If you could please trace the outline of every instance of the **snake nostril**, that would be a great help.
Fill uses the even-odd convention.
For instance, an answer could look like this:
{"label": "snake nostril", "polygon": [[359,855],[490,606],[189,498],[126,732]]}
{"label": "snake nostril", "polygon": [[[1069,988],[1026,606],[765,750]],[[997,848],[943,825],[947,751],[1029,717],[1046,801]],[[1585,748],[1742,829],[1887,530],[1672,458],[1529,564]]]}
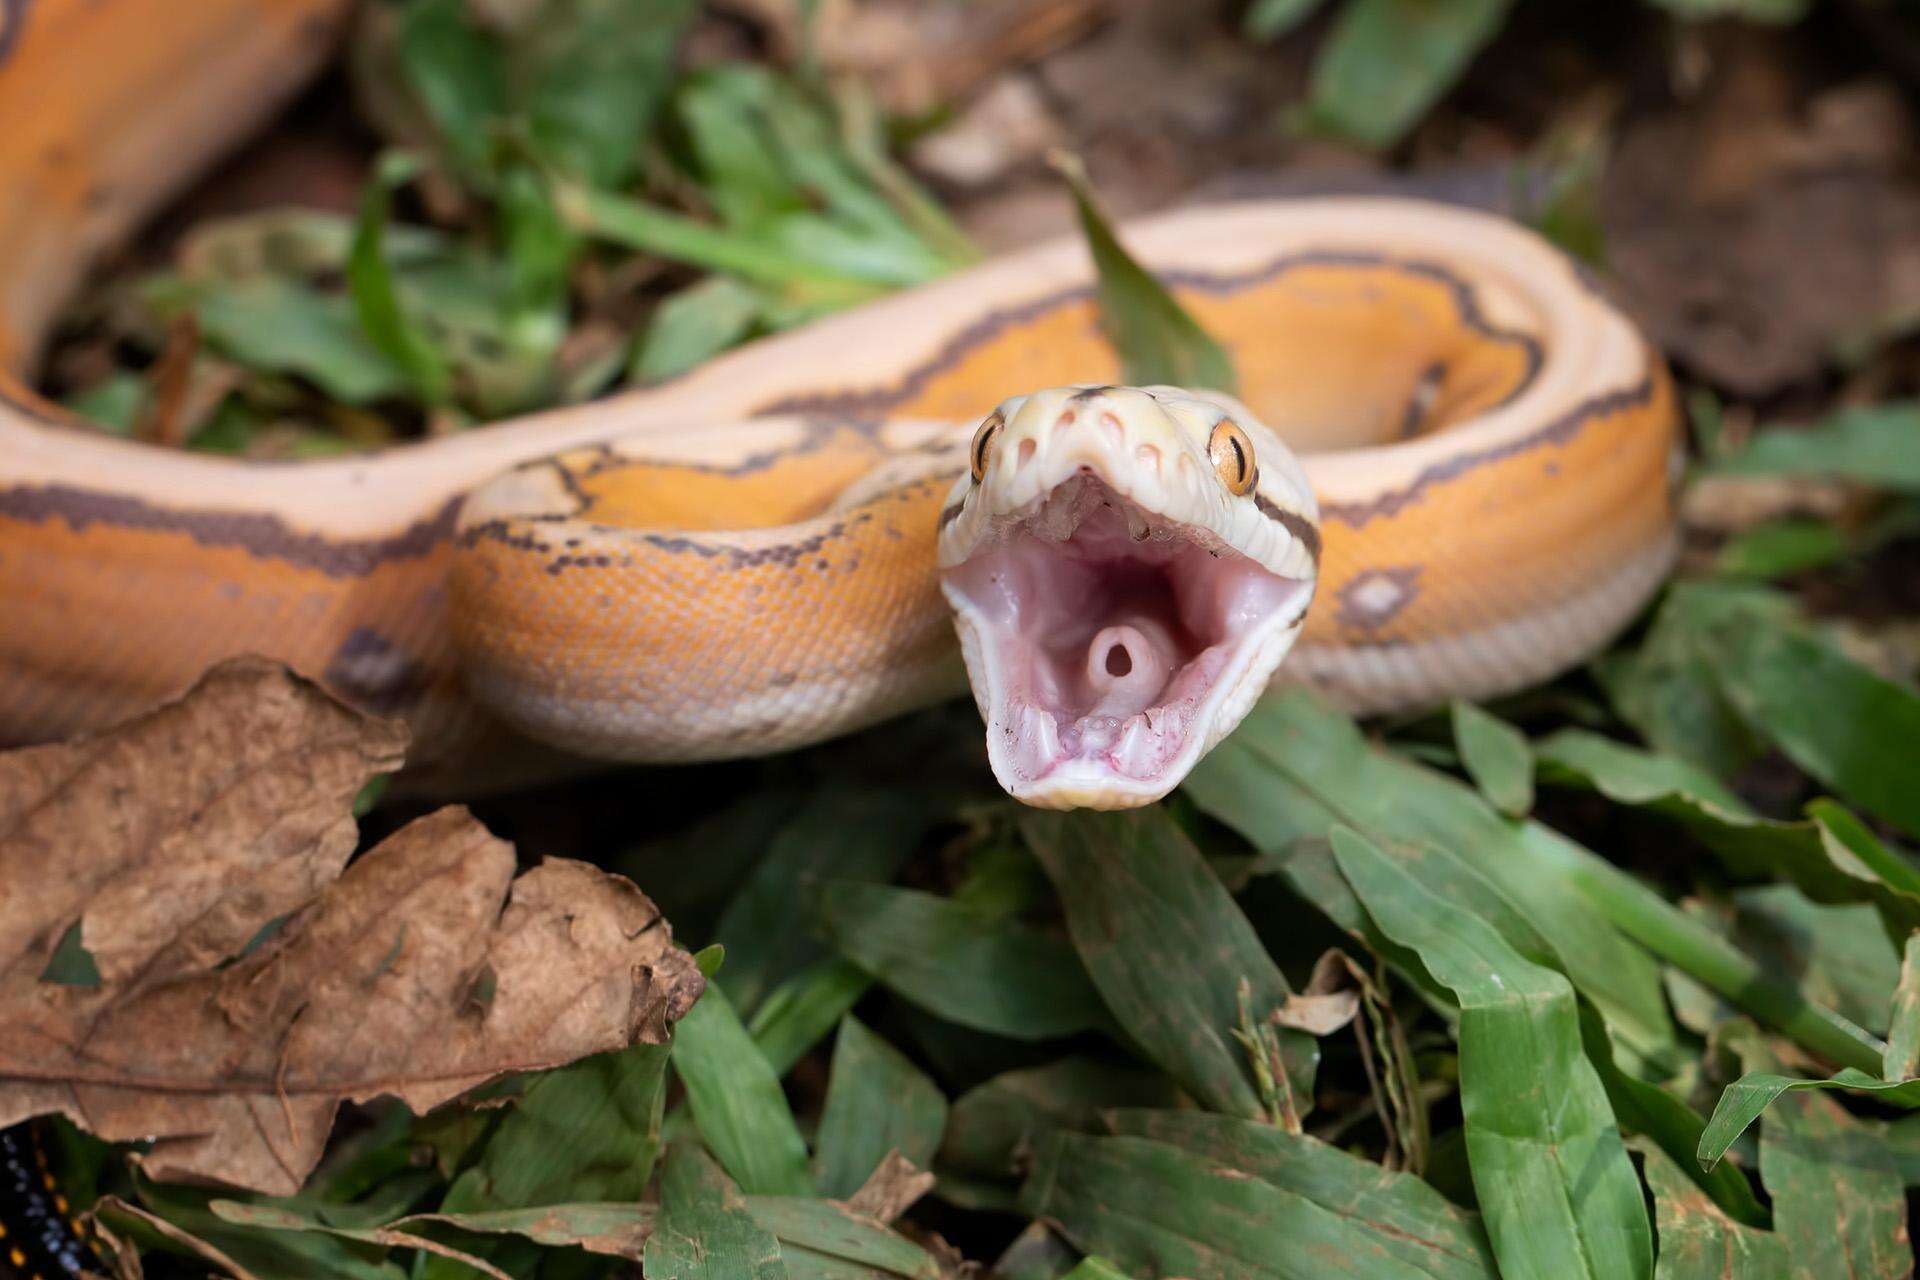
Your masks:
{"label": "snake nostril", "polygon": [[1160,463],[1160,452],[1155,446],[1143,444],[1136,448],[1135,455],[1138,462],[1144,469],[1157,471]]}
{"label": "snake nostril", "polygon": [[1099,424],[1117,437],[1124,439],[1124,429],[1118,417],[1110,412],[1102,412],[1099,417]]}
{"label": "snake nostril", "polygon": [[1033,438],[1027,438],[1020,441],[1016,453],[1016,466],[1024,466],[1032,461],[1037,451],[1037,446]]}
{"label": "snake nostril", "polygon": [[1070,428],[1074,423],[1076,419],[1075,411],[1069,408],[1063,411],[1056,421],[1056,429],[1063,429]]}

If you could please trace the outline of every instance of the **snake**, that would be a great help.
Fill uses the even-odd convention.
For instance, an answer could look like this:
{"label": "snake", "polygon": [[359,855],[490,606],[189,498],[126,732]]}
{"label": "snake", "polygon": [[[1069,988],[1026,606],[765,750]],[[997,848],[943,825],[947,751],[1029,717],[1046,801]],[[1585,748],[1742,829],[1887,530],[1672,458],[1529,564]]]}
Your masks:
{"label": "snake", "polygon": [[[0,361],[0,740],[31,743],[97,731],[180,692],[221,659],[248,652],[280,659],[356,706],[409,721],[419,761],[454,760],[510,735],[593,758],[660,763],[761,755],[816,742],[973,689],[995,774],[1016,798],[1046,806],[1130,807],[1164,796],[1275,679],[1304,683],[1358,715],[1520,690],[1589,658],[1638,612],[1675,557],[1676,397],[1660,357],[1579,266],[1528,229],[1489,214],[1394,197],[1258,200],[1182,209],[1126,224],[1126,246],[1231,357],[1238,390],[1131,386],[1104,326],[1090,253],[1076,236],[1011,252],[955,275],[747,345],[664,384],[383,451],[319,461],[262,462],[171,450],[83,429],[25,383],[57,307],[101,245],[234,140],[242,90],[255,117],[323,54],[332,0],[167,7],[168,41],[130,41],[143,0],[108,5],[12,0],[0,116],[29,123],[0,137]],[[55,75],[84,58],[115,71],[115,94]],[[63,93],[63,112],[9,105]],[[158,141],[178,163],[162,172],[147,150]]]}
{"label": "snake", "polygon": [[1403,712],[1520,690],[1582,663],[1631,622],[1669,572],[1677,550],[1678,407],[1663,360],[1581,267],[1524,226],[1484,213],[1394,197],[1257,200],[1181,209],[1126,223],[1121,238],[1232,360],[1238,388],[1133,386],[1106,331],[1095,267],[1078,237],[1012,251],[947,278],[754,342],[660,385],[367,454],[312,461],[256,461],[171,450],[94,431],[31,388],[58,312],[102,254],[259,125],[329,55],[345,0],[0,0],[0,436],[0,743],[25,744],[93,734],[178,694],[223,658],[267,654],[364,710],[408,721],[418,768],[457,776],[506,742],[540,742],[576,756],[661,764],[760,755],[815,743],[972,690],[985,726],[988,762],[1007,792],[1035,806],[1130,807],[1165,796],[1275,681],[1305,684],[1353,714]]}

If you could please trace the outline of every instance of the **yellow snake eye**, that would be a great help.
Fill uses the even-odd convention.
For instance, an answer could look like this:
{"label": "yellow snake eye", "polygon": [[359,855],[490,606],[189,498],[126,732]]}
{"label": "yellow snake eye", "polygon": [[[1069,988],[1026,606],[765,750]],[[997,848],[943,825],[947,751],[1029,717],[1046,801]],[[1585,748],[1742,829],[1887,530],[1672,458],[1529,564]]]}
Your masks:
{"label": "yellow snake eye", "polygon": [[972,480],[977,484],[983,480],[988,460],[988,451],[994,438],[1004,425],[1004,416],[997,410],[985,420],[977,431],[970,448],[970,465]]}
{"label": "yellow snake eye", "polygon": [[1252,442],[1242,429],[1229,419],[1223,419],[1216,424],[1209,441],[1208,452],[1214,468],[1229,491],[1236,496],[1243,496],[1251,491],[1257,483],[1258,473]]}

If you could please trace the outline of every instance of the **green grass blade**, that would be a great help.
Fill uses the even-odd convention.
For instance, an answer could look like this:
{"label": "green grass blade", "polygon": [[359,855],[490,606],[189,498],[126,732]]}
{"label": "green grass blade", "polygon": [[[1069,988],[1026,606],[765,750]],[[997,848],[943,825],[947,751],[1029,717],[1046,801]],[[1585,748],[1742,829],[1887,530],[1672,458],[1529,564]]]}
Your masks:
{"label": "green grass blade", "polygon": [[1323,0],[1257,0],[1247,9],[1243,22],[1243,30],[1251,37],[1258,40],[1270,40],[1285,34],[1305,21],[1320,5]]}
{"label": "green grass blade", "polygon": [[1920,872],[1875,838],[1851,813],[1829,801],[1817,805],[1812,821],[1787,822],[1762,818],[1709,774],[1684,760],[1637,749],[1583,730],[1567,728],[1535,744],[1546,781],[1589,786],[1616,803],[1648,809],[1678,823],[1720,858],[1732,874],[1742,878],[1779,877],[1789,880],[1816,903],[1869,902],[1877,908],[1896,938],[1920,926]]}
{"label": "green grass blade", "polygon": [[645,1249],[644,1269],[647,1280],[790,1280],[774,1235],[754,1220],[740,1191],[702,1150],[690,1143],[676,1143],[669,1151],[662,1176],[660,1216]]}
{"label": "green grass blade", "polygon": [[[1773,1201],[1776,1233],[1787,1246],[1794,1278],[1844,1276],[1852,1280],[1883,1277],[1889,1280],[1913,1276],[1914,1262],[1907,1226],[1906,1198],[1900,1172],[1883,1131],[1850,1115],[1831,1098],[1800,1090],[1780,1097],[1761,1123],[1759,1163],[1762,1180]],[[1749,1074],[1775,1072],[1780,1064],[1757,1036],[1747,1034],[1735,1043]]]}
{"label": "green grass blade", "polygon": [[822,1195],[843,1200],[857,1192],[889,1152],[895,1150],[921,1168],[927,1166],[940,1143],[948,1112],[947,1101],[935,1083],[896,1049],[849,1015],[842,1020],[832,1059],[830,1082],[815,1142],[814,1175]]}
{"label": "green grass blade", "polygon": [[831,954],[815,936],[815,897],[827,879],[887,881],[920,840],[931,819],[925,804],[912,796],[895,792],[828,787],[814,796],[787,822],[728,903],[715,931],[715,939],[727,948],[727,960],[718,981],[739,1009],[753,1011],[776,983]]}
{"label": "green grass blade", "polygon": [[1811,429],[1772,428],[1756,432],[1743,449],[1716,465],[1715,472],[1738,475],[1808,475],[1850,480],[1880,488],[1920,492],[1920,405],[1907,402],[1890,402],[1877,405],[1846,407]]}
{"label": "green grass blade", "polygon": [[533,146],[540,157],[563,172],[600,188],[617,187],[630,176],[639,140],[646,136],[670,83],[676,46],[699,6],[692,0],[584,0],[561,8],[560,22],[544,21],[524,42],[522,110]]}
{"label": "green grass blade", "polygon": [[1068,183],[1095,266],[1102,325],[1118,353],[1127,382],[1136,385],[1162,384],[1232,393],[1238,388],[1235,373],[1226,351],[1182,308],[1170,292],[1127,252],[1100,209],[1082,166],[1075,157],[1055,158],[1055,166]]}
{"label": "green grass blade", "polygon": [[1510,817],[1525,816],[1533,802],[1533,756],[1526,737],[1511,725],[1470,703],[1456,700],[1451,707],[1452,728],[1462,763],[1469,776],[1491,804]]}
{"label": "green grass blade", "polygon": [[1207,1280],[1430,1280],[1453,1274],[1442,1260],[1408,1260],[1366,1227],[1305,1197],[1179,1147],[1131,1136],[1098,1138],[1059,1132],[1041,1141],[1021,1200],[1028,1213],[1055,1223],[1075,1245],[1133,1272]]}
{"label": "green grass blade", "polygon": [[1851,1090],[1872,1094],[1887,1103],[1909,1109],[1920,1107],[1920,1079],[1882,1080],[1849,1068],[1830,1079],[1808,1079],[1764,1071],[1750,1071],[1725,1089],[1700,1140],[1697,1157],[1704,1166],[1712,1167],[1746,1128],[1786,1093],[1810,1090]]}
{"label": "green grass blade", "polygon": [[713,983],[677,1027],[672,1046],[672,1062],[686,1086],[691,1113],[705,1143],[742,1188],[753,1194],[813,1195],[814,1189],[805,1146],[776,1075],[748,1034],[722,989]]}
{"label": "green grass blade", "polygon": [[[1541,858],[1533,849],[1537,824],[1516,824],[1498,814],[1470,787],[1370,744],[1348,717],[1333,711],[1303,690],[1288,690],[1261,700],[1240,728],[1195,767],[1185,792],[1269,856],[1281,857],[1301,839],[1325,839],[1332,825],[1343,822],[1383,842],[1440,849],[1479,873],[1526,923],[1535,937],[1550,940],[1569,979],[1605,1014],[1609,1026],[1647,1056],[1671,1055],[1677,1042],[1655,963],[1608,918],[1565,870]],[[1554,963],[1511,931],[1508,940],[1537,962]]]}
{"label": "green grass blade", "polygon": [[[940,1280],[942,1270],[926,1251],[880,1222],[825,1199],[794,1197],[748,1196],[745,1204],[756,1222],[779,1238],[795,1280],[811,1273],[852,1277],[909,1277],[913,1280]],[[817,1256],[825,1264],[802,1262],[802,1250]]]}
{"label": "green grass blade", "polygon": [[[1069,814],[1030,812],[1021,817],[1022,832],[1049,875],[1061,900],[1076,950],[1113,1015],[1150,1058],[1208,1108],[1254,1118],[1271,1113],[1275,1101],[1261,1097],[1249,1072],[1248,1051],[1234,1037],[1242,1020],[1240,991],[1245,983],[1255,1024],[1284,1002],[1291,988],[1210,866],[1164,810],[1158,807],[1117,813],[1076,812]],[[1286,1031],[1277,1040],[1284,1064],[1281,1109],[1298,1118],[1311,1110],[1318,1046],[1302,1032]]]}
{"label": "green grass blade", "polygon": [[1399,141],[1457,80],[1477,52],[1499,32],[1513,0],[1453,0],[1438,4],[1425,0],[1348,0],[1315,63],[1307,110],[1313,125],[1363,145],[1382,149]]}
{"label": "green grass blade", "polygon": [[507,107],[506,69],[501,48],[472,25],[464,0],[410,0],[401,13],[399,32],[400,70],[455,162],[472,177],[485,174],[492,157],[491,129]]}
{"label": "green grass blade", "polygon": [[451,377],[444,354],[424,335],[402,307],[392,271],[385,255],[384,241],[393,190],[411,177],[416,167],[411,158],[397,153],[384,156],[365,188],[346,269],[347,281],[362,331],[373,346],[402,370],[422,400],[432,406],[447,404],[451,396]]}
{"label": "green grass blade", "polygon": [[759,1006],[749,1024],[751,1034],[777,1075],[784,1077],[800,1059],[829,1033],[873,985],[869,974],[844,959],[832,958],[809,967],[775,988]]}
{"label": "green grass blade", "polygon": [[1167,1143],[1295,1194],[1345,1218],[1377,1250],[1440,1280],[1485,1280],[1498,1274],[1480,1215],[1453,1204],[1417,1176],[1395,1172],[1309,1136],[1288,1133],[1273,1126],[1191,1111],[1119,1110],[1107,1116],[1114,1133]]}
{"label": "green grass blade", "polygon": [[1574,992],[1562,974],[1525,961],[1486,921],[1427,891],[1366,837],[1341,826],[1330,837],[1340,869],[1384,932],[1419,953],[1434,977],[1454,991],[1460,1002],[1460,1082],[1462,1111],[1473,1181],[1503,1275],[1515,1278],[1627,1277],[1652,1275],[1652,1242],[1637,1178],[1625,1152],[1603,1085],[1582,1048]]}
{"label": "green grass blade", "polygon": [[1109,1108],[1157,1108],[1177,1106],[1183,1097],[1173,1082],[1155,1072],[1073,1056],[1042,1066],[1003,1073],[962,1094],[953,1105],[940,1155],[940,1168],[996,1180],[1013,1176],[1019,1162],[1041,1134],[1054,1128],[1093,1133],[1102,1129],[1101,1115]]}
{"label": "green grass blade", "polygon": [[1716,670],[1726,697],[1754,730],[1777,745],[1787,756],[1842,797],[1920,836],[1920,791],[1909,747],[1920,740],[1920,692],[1882,677],[1853,660],[1805,624],[1782,614],[1771,596],[1746,597],[1716,595],[1700,621],[1720,661]]}
{"label": "green grass blade", "polygon": [[1686,1178],[1682,1165],[1656,1145],[1642,1138],[1632,1144],[1643,1153],[1645,1179],[1654,1199],[1659,1253],[1655,1280],[1790,1280],[1789,1257],[1784,1243],[1777,1235],[1728,1218],[1717,1203]]}
{"label": "green grass blade", "polygon": [[1920,930],[1908,935],[1903,950],[1901,972],[1891,1006],[1888,1042],[1881,1072],[1883,1078],[1893,1080],[1920,1077]]}
{"label": "green grass blade", "polygon": [[885,288],[866,281],[852,280],[804,256],[798,256],[761,236],[712,227],[687,216],[627,198],[574,184],[556,184],[556,198],[564,220],[581,232],[616,244],[707,269],[728,272],[782,291],[791,299],[819,305],[848,305],[880,295]]}
{"label": "green grass blade", "polygon": [[1066,940],[1006,920],[1002,914],[912,890],[848,881],[828,881],[820,887],[820,921],[824,932],[842,954],[895,992],[944,1019],[972,1029],[1017,1039],[1037,1040],[1108,1027],[1112,1025],[1094,985]]}
{"label": "green grass blade", "polygon": [[1763,1229],[1770,1219],[1744,1174],[1731,1164],[1719,1164],[1710,1169],[1702,1168],[1695,1157],[1707,1122],[1681,1098],[1622,1069],[1615,1061],[1613,1048],[1602,1020],[1589,1004],[1580,1007],[1581,1033],[1584,1047],[1607,1092],[1609,1103],[1623,1129],[1644,1136],[1703,1191],[1724,1215],[1741,1224]]}

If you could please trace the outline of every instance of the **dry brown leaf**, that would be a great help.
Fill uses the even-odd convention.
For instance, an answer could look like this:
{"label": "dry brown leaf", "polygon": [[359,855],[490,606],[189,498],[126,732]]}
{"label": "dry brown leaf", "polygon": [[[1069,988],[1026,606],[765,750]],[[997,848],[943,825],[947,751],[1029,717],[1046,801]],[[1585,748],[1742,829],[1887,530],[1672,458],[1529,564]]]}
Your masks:
{"label": "dry brown leaf", "polygon": [[845,1203],[851,1211],[873,1218],[884,1224],[891,1224],[932,1189],[936,1181],[935,1175],[918,1167],[895,1147],[890,1150],[865,1181]]}
{"label": "dry brown leaf", "polygon": [[[107,1140],[156,1139],[142,1160],[147,1173],[290,1195],[318,1161],[338,1105],[389,1093],[420,1113],[504,1072],[542,1069],[636,1042],[662,1043],[705,984],[651,901],[627,880],[554,858],[515,880],[515,852],[460,808],[447,808],[406,826],[341,872],[356,843],[351,801],[369,779],[400,766],[406,735],[397,724],[359,715],[273,663],[242,659],[217,668],[183,699],[94,739],[0,754],[0,1125],[56,1110]],[[74,924],[101,977],[93,988],[41,980],[56,947]]]}

